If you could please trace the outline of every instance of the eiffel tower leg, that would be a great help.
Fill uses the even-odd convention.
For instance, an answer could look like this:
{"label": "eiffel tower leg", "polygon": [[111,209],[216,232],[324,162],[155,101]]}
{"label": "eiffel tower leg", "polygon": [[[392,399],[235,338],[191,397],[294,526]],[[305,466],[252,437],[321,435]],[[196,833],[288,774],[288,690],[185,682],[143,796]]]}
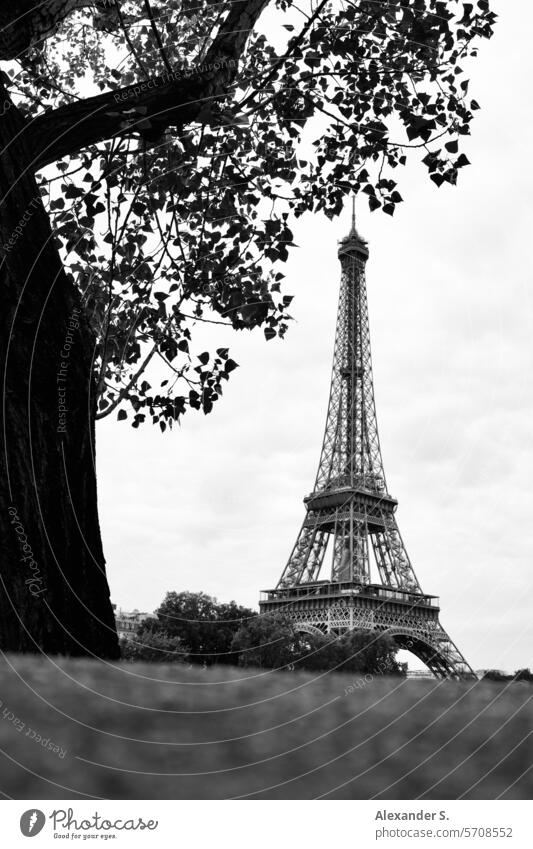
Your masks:
{"label": "eiffel tower leg", "polygon": [[414,608],[411,612],[400,616],[381,610],[376,611],[374,615],[374,625],[376,629],[392,637],[400,649],[409,651],[422,661],[437,678],[477,679],[476,675],[457,647],[437,619],[427,620],[421,619]]}
{"label": "eiffel tower leg", "polygon": [[320,571],[327,543],[327,535],[316,527],[310,527],[304,522],[285,568],[276,588],[283,588],[292,587],[303,582],[308,582],[316,580]]}
{"label": "eiffel tower leg", "polygon": [[428,667],[439,677],[447,677],[473,679],[478,680],[476,675],[464,657],[443,628],[439,623],[434,635],[434,641],[439,647],[434,656],[436,664],[440,667],[440,674],[433,669],[431,665]]}
{"label": "eiffel tower leg", "polygon": [[426,635],[419,635],[414,631],[406,641],[395,637],[395,641],[402,648],[406,648],[419,658],[437,678],[448,678],[477,680],[477,676],[440,624],[429,640]]}
{"label": "eiffel tower leg", "polygon": [[394,515],[390,513],[383,512],[382,516],[385,527],[384,531],[378,533],[372,536],[373,548],[381,579],[384,584],[402,589],[418,592],[422,591],[412,566],[404,544]]}

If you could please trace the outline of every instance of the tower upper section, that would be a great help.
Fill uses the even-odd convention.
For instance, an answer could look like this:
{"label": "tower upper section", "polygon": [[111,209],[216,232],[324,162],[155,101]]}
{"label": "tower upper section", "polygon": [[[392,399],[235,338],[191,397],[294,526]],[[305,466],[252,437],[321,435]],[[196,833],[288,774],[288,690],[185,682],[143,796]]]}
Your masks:
{"label": "tower upper section", "polygon": [[352,223],[350,233],[343,239],[339,241],[338,257],[342,261],[343,257],[352,256],[357,256],[365,262],[368,259],[369,253],[367,242],[361,237],[356,228],[355,213],[355,199],[354,197],[352,209]]}

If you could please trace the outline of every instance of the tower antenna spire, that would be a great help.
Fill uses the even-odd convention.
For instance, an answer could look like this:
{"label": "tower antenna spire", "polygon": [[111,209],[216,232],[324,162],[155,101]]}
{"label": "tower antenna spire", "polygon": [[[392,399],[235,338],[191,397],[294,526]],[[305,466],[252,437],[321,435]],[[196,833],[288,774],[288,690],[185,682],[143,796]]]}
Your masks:
{"label": "tower antenna spire", "polygon": [[354,234],[356,233],[356,226],[355,205],[355,193],[352,197],[352,220],[351,233]]}

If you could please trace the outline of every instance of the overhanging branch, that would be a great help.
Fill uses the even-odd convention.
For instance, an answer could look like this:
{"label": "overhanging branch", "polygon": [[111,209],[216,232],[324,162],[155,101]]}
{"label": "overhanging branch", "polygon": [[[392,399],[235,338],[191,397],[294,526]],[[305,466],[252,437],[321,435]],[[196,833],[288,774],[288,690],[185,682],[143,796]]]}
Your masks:
{"label": "overhanging branch", "polygon": [[119,136],[137,132],[148,140],[157,139],[166,128],[182,126],[191,121],[200,119],[207,122],[216,105],[229,91],[236,78],[238,63],[252,29],[269,0],[239,0],[230,4],[228,13],[210,47],[200,68],[181,70],[83,100],[46,112],[31,121],[28,144],[32,167],[37,170],[67,155],[72,155],[87,146]]}

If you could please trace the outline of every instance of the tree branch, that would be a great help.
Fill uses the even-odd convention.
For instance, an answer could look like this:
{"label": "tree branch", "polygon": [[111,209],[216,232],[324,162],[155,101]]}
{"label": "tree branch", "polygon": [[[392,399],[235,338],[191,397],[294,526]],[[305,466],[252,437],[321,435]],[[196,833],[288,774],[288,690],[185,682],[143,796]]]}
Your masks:
{"label": "tree branch", "polygon": [[197,69],[183,69],[120,89],[63,106],[40,115],[31,122],[28,142],[32,159],[31,167],[37,170],[64,156],[76,153],[83,148],[115,137],[138,133],[147,141],[156,141],[167,127],[179,127],[194,120],[208,122],[216,112],[217,101],[225,97],[237,76],[237,67],[251,31],[269,0],[238,0],[228,5],[228,13],[206,54],[203,64]]}
{"label": "tree branch", "polygon": [[172,70],[162,43],[161,37],[155,21],[150,2],[150,0],[144,0],[144,4],[150,21],[151,28],[158,46],[161,57],[168,72]]}

